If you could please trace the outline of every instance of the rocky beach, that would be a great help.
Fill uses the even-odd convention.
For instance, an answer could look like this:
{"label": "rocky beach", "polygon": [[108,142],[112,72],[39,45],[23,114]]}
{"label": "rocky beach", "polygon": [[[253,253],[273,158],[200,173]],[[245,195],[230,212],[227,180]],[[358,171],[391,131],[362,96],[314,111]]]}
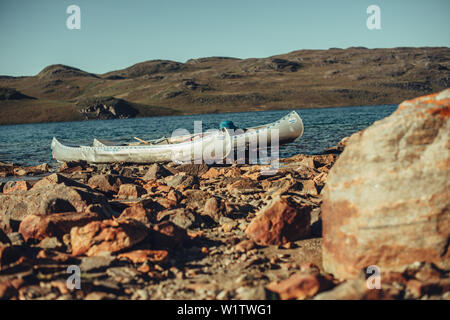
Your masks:
{"label": "rocky beach", "polygon": [[[114,299],[150,300],[167,299],[320,299],[450,299],[450,293],[450,201],[450,88],[441,92],[402,102],[392,115],[343,140],[339,144],[319,155],[300,154],[280,160],[280,167],[274,175],[263,175],[261,165],[237,165],[175,164],[129,165],[125,164],[91,165],[84,162],[67,162],[56,168],[45,164],[29,167],[0,162],[0,177],[10,179],[0,183],[0,299],[82,299],[91,300]],[[80,283],[70,286],[71,270],[80,270]],[[375,267],[380,272],[378,286],[368,267]]]}

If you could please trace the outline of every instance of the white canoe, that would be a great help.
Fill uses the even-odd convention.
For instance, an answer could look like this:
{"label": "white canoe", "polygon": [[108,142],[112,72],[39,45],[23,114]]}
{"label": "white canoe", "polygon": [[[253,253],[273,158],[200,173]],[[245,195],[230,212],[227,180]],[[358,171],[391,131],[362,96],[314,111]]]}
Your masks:
{"label": "white canoe", "polygon": [[[304,130],[303,121],[296,111],[292,111],[282,118],[272,123],[248,128],[244,130],[238,129],[230,134],[233,141],[233,146],[235,149],[240,146],[243,146],[247,149],[252,142],[257,142],[257,148],[261,146],[262,141],[268,145],[272,145],[272,137],[277,137],[279,145],[285,144],[299,139],[303,134]],[[147,141],[146,144],[139,143],[127,144],[130,145],[149,145],[165,143],[176,143],[197,137],[199,134],[190,134],[192,135],[179,136],[175,136],[168,138],[163,137],[163,138]],[[110,141],[98,139],[93,139],[93,146],[112,146],[117,145],[117,143]],[[205,136],[211,134],[207,132],[201,134],[201,136]]]}
{"label": "white canoe", "polygon": [[282,118],[272,123],[245,129],[213,131],[181,136],[165,137],[141,143],[137,143],[125,145],[118,145],[113,142],[95,139],[92,147],[85,146],[75,147],[65,146],[54,137],[52,143],[52,153],[54,158],[59,161],[71,161],[82,160],[92,163],[106,163],[117,162],[144,163],[167,162],[172,161],[181,163],[193,161],[218,162],[224,158],[232,151],[247,149],[260,149],[265,147],[272,146],[276,143],[280,145],[297,140],[303,135],[304,129],[303,122],[297,112],[293,111]]}
{"label": "white canoe", "polygon": [[181,163],[198,163],[205,162],[209,163],[218,162],[227,157],[232,148],[230,136],[227,131],[218,131],[194,140],[178,143],[152,145],[122,146],[112,146],[99,143],[94,146],[84,146],[74,147],[64,145],[54,137],[51,145],[53,158],[59,161],[77,161],[81,160],[90,163],[110,163],[115,162],[138,163],[174,162]]}

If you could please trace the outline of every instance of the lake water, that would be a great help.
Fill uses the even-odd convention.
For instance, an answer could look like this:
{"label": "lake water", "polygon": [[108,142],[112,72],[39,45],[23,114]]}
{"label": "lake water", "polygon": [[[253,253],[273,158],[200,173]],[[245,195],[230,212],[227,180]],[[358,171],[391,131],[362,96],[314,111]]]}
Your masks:
{"label": "lake water", "polygon": [[[50,143],[53,137],[75,144],[92,145],[93,138],[97,138],[116,141],[136,141],[132,138],[136,136],[145,140],[158,138],[164,135],[170,136],[175,129],[184,128],[190,132],[194,132],[194,121],[201,119],[204,131],[211,128],[217,128],[222,120],[231,120],[239,127],[247,127],[259,125],[275,121],[289,112],[287,109],[279,111],[270,111],[179,116],[128,119],[36,124],[12,125],[0,126],[0,161],[26,165],[35,165],[46,162],[50,164],[55,162],[51,157]],[[312,109],[302,109],[297,111],[303,120],[305,130],[302,138],[293,143],[280,147],[280,157],[287,157],[299,153],[314,154],[321,153],[326,149],[333,146],[343,138],[363,129],[370,125],[375,121],[390,115],[397,107],[397,105],[382,105],[378,106],[370,106]]]}

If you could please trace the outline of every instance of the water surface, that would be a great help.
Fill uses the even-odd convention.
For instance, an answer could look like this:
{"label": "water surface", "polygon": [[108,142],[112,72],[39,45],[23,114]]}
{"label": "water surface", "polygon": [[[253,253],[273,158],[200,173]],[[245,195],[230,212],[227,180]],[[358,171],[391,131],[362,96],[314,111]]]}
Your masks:
{"label": "water surface", "polygon": [[[68,141],[75,144],[92,145],[93,138],[97,138],[118,141],[136,141],[132,138],[136,136],[145,140],[158,138],[164,135],[170,136],[175,129],[184,128],[190,132],[194,132],[194,121],[201,120],[203,125],[203,129],[217,128],[222,120],[231,120],[239,127],[249,127],[276,121],[290,111],[284,110],[280,111],[269,111],[181,116],[174,116],[128,119],[67,122],[0,126],[0,161],[26,165],[35,165],[45,162],[51,164],[55,162],[51,157],[51,141],[54,136],[64,141]],[[299,153],[314,154],[321,153],[326,149],[333,146],[343,138],[369,126],[375,121],[390,115],[398,107],[394,105],[381,105],[379,106],[369,106],[311,109],[302,109],[297,111],[303,120],[305,130],[302,138],[295,142],[280,147],[280,157],[287,157]]]}

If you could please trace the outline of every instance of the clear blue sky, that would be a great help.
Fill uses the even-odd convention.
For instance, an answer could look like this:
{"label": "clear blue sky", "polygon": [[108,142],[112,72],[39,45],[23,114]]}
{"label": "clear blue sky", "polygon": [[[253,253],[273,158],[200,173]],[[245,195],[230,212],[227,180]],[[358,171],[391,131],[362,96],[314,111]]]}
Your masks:
{"label": "clear blue sky", "polygon": [[[0,75],[34,75],[47,65],[59,63],[74,66],[90,72],[101,73],[126,67],[138,62],[154,59],[166,59],[184,62],[188,59],[208,56],[265,57],[301,49],[324,49],[335,47],[365,46],[371,48],[406,46],[450,46],[450,0],[238,0],[131,0],[127,1],[109,0],[0,0]],[[81,9],[81,30],[69,30],[66,26],[66,7],[76,3]],[[381,30],[368,30],[366,26],[366,8],[374,3],[381,8]]]}

